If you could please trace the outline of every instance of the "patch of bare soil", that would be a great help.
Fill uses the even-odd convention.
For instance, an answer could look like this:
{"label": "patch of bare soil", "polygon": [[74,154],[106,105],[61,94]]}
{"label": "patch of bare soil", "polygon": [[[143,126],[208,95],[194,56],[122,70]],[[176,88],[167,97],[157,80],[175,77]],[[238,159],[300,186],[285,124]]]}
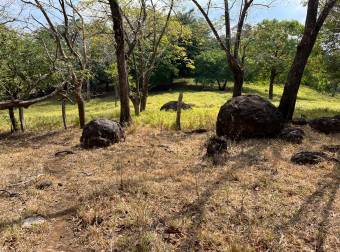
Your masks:
{"label": "patch of bare soil", "polygon": [[[340,135],[327,136],[313,132],[306,127],[306,138],[301,146],[277,140],[253,140],[238,142],[230,142],[228,151],[218,163],[205,158],[205,143],[212,132],[201,134],[188,134],[137,127],[129,130],[126,141],[104,149],[84,150],[79,147],[80,130],[75,129],[44,134],[28,134],[0,139],[0,191],[0,217],[0,251],[214,251],[340,251],[340,217],[340,198],[339,194],[340,168],[338,163],[326,161],[314,166],[301,166],[290,163],[290,157],[297,151],[321,150],[323,145],[340,144]],[[47,222],[30,228],[22,228],[22,220],[33,215],[43,216]],[[65,150],[66,154],[55,156],[55,153]],[[334,158],[340,153],[328,153]]]}

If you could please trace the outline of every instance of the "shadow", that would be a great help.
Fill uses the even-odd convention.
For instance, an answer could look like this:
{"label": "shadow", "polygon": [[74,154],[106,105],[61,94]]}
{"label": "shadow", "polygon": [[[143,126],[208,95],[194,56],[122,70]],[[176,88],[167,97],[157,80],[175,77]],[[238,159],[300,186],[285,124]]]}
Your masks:
{"label": "shadow", "polygon": [[4,134],[0,135],[0,144],[10,145],[16,147],[26,147],[31,146],[33,142],[38,147],[43,145],[47,143],[46,142],[50,141],[52,137],[58,136],[66,131],[64,130],[59,130],[55,131],[51,131],[40,133],[33,132],[29,132],[10,134]]}
{"label": "shadow", "polygon": [[[315,237],[315,251],[320,252],[325,251],[324,247],[325,241],[327,237],[329,226],[329,219],[335,200],[336,195],[339,188],[340,180],[340,163],[337,162],[334,166],[334,169],[318,183],[318,187],[312,194],[307,197],[303,203],[299,208],[293,215],[288,222],[279,226],[275,227],[278,237],[285,232],[290,228],[300,224],[302,229],[307,228],[306,226],[310,224],[306,222],[309,214],[313,211],[313,213],[320,214],[320,219],[319,223],[314,223],[316,232]],[[302,233],[299,238],[303,239],[305,238]],[[314,222],[315,221],[316,217],[313,217]],[[338,153],[338,158],[340,156]]]}

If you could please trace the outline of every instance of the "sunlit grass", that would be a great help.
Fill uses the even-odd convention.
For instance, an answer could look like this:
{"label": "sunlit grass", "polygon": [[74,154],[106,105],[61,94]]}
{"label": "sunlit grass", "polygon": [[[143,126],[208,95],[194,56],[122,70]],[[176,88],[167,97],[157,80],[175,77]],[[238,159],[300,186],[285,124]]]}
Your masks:
{"label": "sunlit grass", "polygon": [[[184,102],[195,104],[194,109],[182,112],[182,129],[205,128],[213,128],[215,124],[217,114],[221,105],[223,105],[231,96],[231,92],[209,91],[193,91],[185,88],[184,93]],[[321,93],[307,87],[301,87],[298,98],[295,115],[297,118],[302,114],[310,118],[340,114],[340,95],[333,97],[329,95]],[[165,112],[159,110],[162,105],[167,102],[178,98],[178,91],[172,91],[163,93],[151,94],[147,105],[147,111],[143,112],[141,116],[137,117],[133,116],[134,122],[139,125],[147,125],[163,129],[173,129],[176,116],[174,112]],[[50,100],[34,105],[25,111],[25,119],[26,127],[31,130],[43,130],[58,129],[62,127],[61,112],[61,107],[58,101]],[[119,119],[119,106],[115,106],[114,97],[107,97],[105,98],[97,98],[86,103],[86,120],[88,121],[94,118],[102,117],[106,118],[115,119]],[[244,93],[257,93],[266,98],[268,88],[266,83],[249,83],[245,85]],[[78,124],[77,105],[67,104],[67,121],[69,126]],[[0,131],[9,131],[9,119],[6,111],[0,111]],[[273,103],[277,106],[284,86],[279,85],[275,86]],[[131,110],[133,111],[132,105]]]}

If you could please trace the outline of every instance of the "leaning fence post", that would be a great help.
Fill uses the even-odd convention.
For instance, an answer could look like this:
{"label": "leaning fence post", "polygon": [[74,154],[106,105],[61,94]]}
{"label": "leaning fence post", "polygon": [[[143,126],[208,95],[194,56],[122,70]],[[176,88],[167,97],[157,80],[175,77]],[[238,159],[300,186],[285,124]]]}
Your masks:
{"label": "leaning fence post", "polygon": [[181,130],[181,112],[182,104],[183,96],[183,92],[180,92],[177,105],[177,110],[176,125],[176,130]]}

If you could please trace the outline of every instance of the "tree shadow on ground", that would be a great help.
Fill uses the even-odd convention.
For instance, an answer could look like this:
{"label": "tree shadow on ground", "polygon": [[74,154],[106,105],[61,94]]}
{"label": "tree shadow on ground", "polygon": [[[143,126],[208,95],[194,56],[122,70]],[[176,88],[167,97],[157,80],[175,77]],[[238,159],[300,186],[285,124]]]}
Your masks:
{"label": "tree shadow on ground", "polygon": [[[315,251],[319,252],[324,251],[324,245],[327,237],[329,226],[329,220],[335,200],[339,188],[340,180],[340,164],[339,162],[334,165],[334,169],[328,174],[318,183],[318,187],[312,194],[305,198],[304,202],[300,206],[298,209],[286,223],[279,225],[275,227],[278,238],[276,239],[279,240],[282,234],[286,232],[290,232],[289,228],[295,227],[300,224],[300,231],[309,227],[311,223],[307,218],[311,218],[314,223],[317,217],[308,215],[314,214],[321,218],[320,219],[319,223],[315,223],[315,232],[316,230],[315,239]],[[301,239],[305,239],[303,231],[299,236]]]}

